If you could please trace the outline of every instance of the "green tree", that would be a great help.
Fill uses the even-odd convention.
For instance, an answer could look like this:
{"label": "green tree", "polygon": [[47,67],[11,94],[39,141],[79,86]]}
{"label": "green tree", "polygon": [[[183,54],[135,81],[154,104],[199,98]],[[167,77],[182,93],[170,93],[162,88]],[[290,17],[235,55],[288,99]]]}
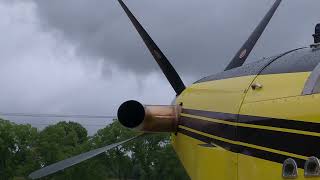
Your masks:
{"label": "green tree", "polygon": [[165,176],[165,179],[189,179],[185,171],[181,165],[179,160],[176,155],[170,143],[170,133],[159,133],[157,134],[151,134],[146,136],[142,139],[138,139],[131,148],[133,152],[133,159],[135,166],[134,179],[163,179]]}
{"label": "green tree", "polygon": [[[28,174],[39,168],[87,151],[107,145],[115,143],[137,135],[138,133],[129,129],[125,128],[117,121],[115,121],[99,131],[93,137],[88,137],[86,129],[79,124],[74,122],[60,122],[54,125],[50,125],[40,132],[28,125],[19,125],[0,119],[0,180],[5,180],[19,177],[26,178]],[[166,133],[161,134],[150,134],[118,147],[98,156],[72,167],[44,178],[50,180],[75,180],[88,180],[93,179],[97,180],[114,179],[156,179],[189,179],[176,156],[170,144],[170,134]]]}
{"label": "green tree", "polygon": [[79,124],[72,122],[60,122],[57,124],[48,126],[44,130],[40,132],[39,137],[38,145],[38,149],[40,153],[42,162],[45,165],[51,164],[57,161],[62,160],[74,154],[78,145],[80,145],[85,142],[84,137],[87,138],[87,133],[86,129]]}
{"label": "green tree", "polygon": [[[130,156],[130,146],[124,145],[111,150],[102,155],[98,156],[99,162],[105,166],[104,172],[106,172],[108,178],[126,179],[130,178],[132,174],[133,164],[132,158]],[[93,137],[91,141],[92,146],[95,148],[101,147],[106,145],[115,143],[132,137],[138,134],[133,131],[123,127],[118,121],[115,121],[104,128],[98,131]]]}
{"label": "green tree", "polygon": [[[189,179],[185,171],[181,165],[170,143],[170,133],[161,133],[159,134],[149,134],[133,141],[125,145],[112,150],[98,157],[106,167],[105,171],[107,172],[109,178],[126,179],[163,179],[165,176],[165,179]],[[110,144],[135,136],[137,133],[122,126],[118,121],[115,121],[105,128],[98,131],[96,135],[92,138],[92,142],[95,146],[100,147],[103,145]]]}
{"label": "green tree", "polygon": [[[86,129],[79,124],[74,122],[60,122],[56,124],[48,126],[44,130],[39,133],[38,143],[39,160],[41,164],[45,166],[78,154],[90,149],[87,144],[87,133]],[[52,179],[75,179],[74,176],[76,176],[79,171],[81,172],[83,170],[78,168],[74,167],[61,172],[52,175],[47,178]]]}
{"label": "green tree", "polygon": [[30,171],[36,169],[39,165],[37,161],[34,161],[34,157],[37,157],[36,151],[35,147],[36,147],[37,130],[29,125],[18,125],[8,121],[0,119],[0,179],[3,180],[11,179],[15,176],[26,177]]}

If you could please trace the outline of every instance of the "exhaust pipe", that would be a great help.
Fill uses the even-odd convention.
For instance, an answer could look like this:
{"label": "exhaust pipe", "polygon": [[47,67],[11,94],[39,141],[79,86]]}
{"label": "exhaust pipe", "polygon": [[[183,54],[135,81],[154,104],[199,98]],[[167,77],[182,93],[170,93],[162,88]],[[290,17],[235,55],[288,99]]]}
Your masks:
{"label": "exhaust pipe", "polygon": [[145,106],[138,102],[133,100],[131,100],[124,103],[119,107],[117,115],[119,120],[122,125],[128,128],[135,129],[139,131],[150,132],[177,132],[178,120],[182,109],[178,106],[172,105],[147,105]]}

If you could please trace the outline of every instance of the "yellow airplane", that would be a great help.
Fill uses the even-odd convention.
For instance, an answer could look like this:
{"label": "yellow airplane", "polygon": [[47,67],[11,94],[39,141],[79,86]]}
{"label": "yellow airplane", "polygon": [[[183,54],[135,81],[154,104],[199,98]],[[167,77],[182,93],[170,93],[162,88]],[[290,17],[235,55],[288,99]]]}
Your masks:
{"label": "yellow airplane", "polygon": [[[190,86],[186,87],[173,67],[168,60],[127,7],[122,0],[118,0],[121,6],[130,19],[163,72],[175,91],[177,95],[172,105],[160,106],[146,106],[134,100],[123,103],[118,110],[118,119],[126,127],[147,133],[152,132],[172,132],[172,145],[191,179],[242,180],[313,179],[320,179],[320,117],[320,46],[320,23],[315,27],[314,42],[310,47],[299,48],[251,63],[243,65],[258,40],[280,4],[282,0],[276,0],[266,15],[223,72],[202,78]],[[127,140],[100,148],[56,163],[43,168],[30,174],[30,178],[35,179],[43,177],[81,162],[136,138],[143,138],[138,136]]]}

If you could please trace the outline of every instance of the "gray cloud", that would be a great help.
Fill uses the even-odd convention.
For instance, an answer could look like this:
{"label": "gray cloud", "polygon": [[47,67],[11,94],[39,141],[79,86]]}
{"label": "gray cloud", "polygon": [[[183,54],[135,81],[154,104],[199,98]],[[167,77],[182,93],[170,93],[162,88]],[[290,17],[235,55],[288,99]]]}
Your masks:
{"label": "gray cloud", "polygon": [[[74,45],[63,39],[58,37],[53,33],[43,32],[38,25],[38,18],[34,12],[35,4],[27,2],[5,3],[0,2],[0,28],[4,34],[0,38],[0,55],[1,59],[0,74],[1,89],[0,98],[0,113],[9,112],[63,114],[116,115],[117,107],[123,102],[130,99],[135,99],[147,104],[169,104],[172,100],[174,96],[173,90],[161,74],[155,73],[148,73],[148,76],[138,76],[131,72],[124,71],[110,61],[110,69],[103,66],[101,60],[79,56],[75,51]],[[63,119],[59,118],[41,118],[7,117],[3,117],[14,121],[20,123],[44,124],[50,124]],[[67,120],[72,120],[87,124],[106,124],[110,122],[110,119],[72,119],[68,118]],[[90,134],[101,127],[97,126],[88,127]],[[102,69],[107,69],[109,72],[109,76],[102,76]]]}
{"label": "gray cloud", "polygon": [[[194,76],[196,78],[222,70],[271,6],[274,0],[253,1],[249,0],[232,0],[228,1],[220,0],[205,0],[201,1],[185,0],[167,0],[159,1],[141,0],[139,1],[125,1],[130,8],[168,57],[177,70],[184,75]],[[109,67],[110,62],[116,64],[122,69],[142,73],[158,70],[157,66],[120,7],[116,0],[101,1],[97,0],[64,0],[51,1],[35,0],[38,13],[44,28],[57,30],[66,38],[72,41],[77,47],[77,52],[82,55],[105,59],[105,66]],[[311,44],[311,36],[315,22],[320,22],[320,16],[318,9],[320,1],[311,1],[292,0],[284,1],[250,57],[250,61],[269,56],[294,48]]]}
{"label": "gray cloud", "polygon": [[[0,37],[0,55],[1,59],[0,74],[1,89],[0,98],[0,111],[5,112],[81,114],[88,114],[107,115],[114,114],[119,104],[128,99],[136,99],[147,104],[168,104],[174,96],[174,92],[162,74],[159,73],[159,69],[120,7],[115,0],[100,1],[96,0],[59,0],[51,1],[37,0],[21,1],[1,0],[0,5],[0,28],[3,33]],[[216,72],[223,68],[246,39],[271,5],[273,0],[252,1],[248,0],[213,0],[196,1],[190,0],[159,1],[141,0],[139,1],[127,1],[128,5],[171,61],[174,66],[182,75],[183,79],[189,83],[202,76]],[[308,0],[307,1],[291,0],[283,3],[250,57],[250,62],[260,57],[267,56],[279,53],[285,50],[308,45],[312,42],[311,36],[314,24],[320,21],[320,15],[318,9],[320,2]],[[40,120],[15,118],[17,122],[31,122],[36,123]],[[53,121],[53,119],[40,119],[44,123]],[[85,119],[86,124],[95,124],[91,120]]]}

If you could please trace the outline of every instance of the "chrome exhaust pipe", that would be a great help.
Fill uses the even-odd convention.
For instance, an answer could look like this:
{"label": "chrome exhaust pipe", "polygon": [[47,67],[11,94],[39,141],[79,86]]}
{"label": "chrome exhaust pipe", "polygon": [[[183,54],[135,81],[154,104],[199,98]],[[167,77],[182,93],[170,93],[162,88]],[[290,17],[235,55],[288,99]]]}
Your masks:
{"label": "chrome exhaust pipe", "polygon": [[124,103],[119,107],[117,115],[118,115],[118,119],[123,126],[140,131],[147,132],[177,132],[178,120],[182,109],[178,106],[172,105],[145,105],[145,106],[138,102],[133,100],[131,100]]}

